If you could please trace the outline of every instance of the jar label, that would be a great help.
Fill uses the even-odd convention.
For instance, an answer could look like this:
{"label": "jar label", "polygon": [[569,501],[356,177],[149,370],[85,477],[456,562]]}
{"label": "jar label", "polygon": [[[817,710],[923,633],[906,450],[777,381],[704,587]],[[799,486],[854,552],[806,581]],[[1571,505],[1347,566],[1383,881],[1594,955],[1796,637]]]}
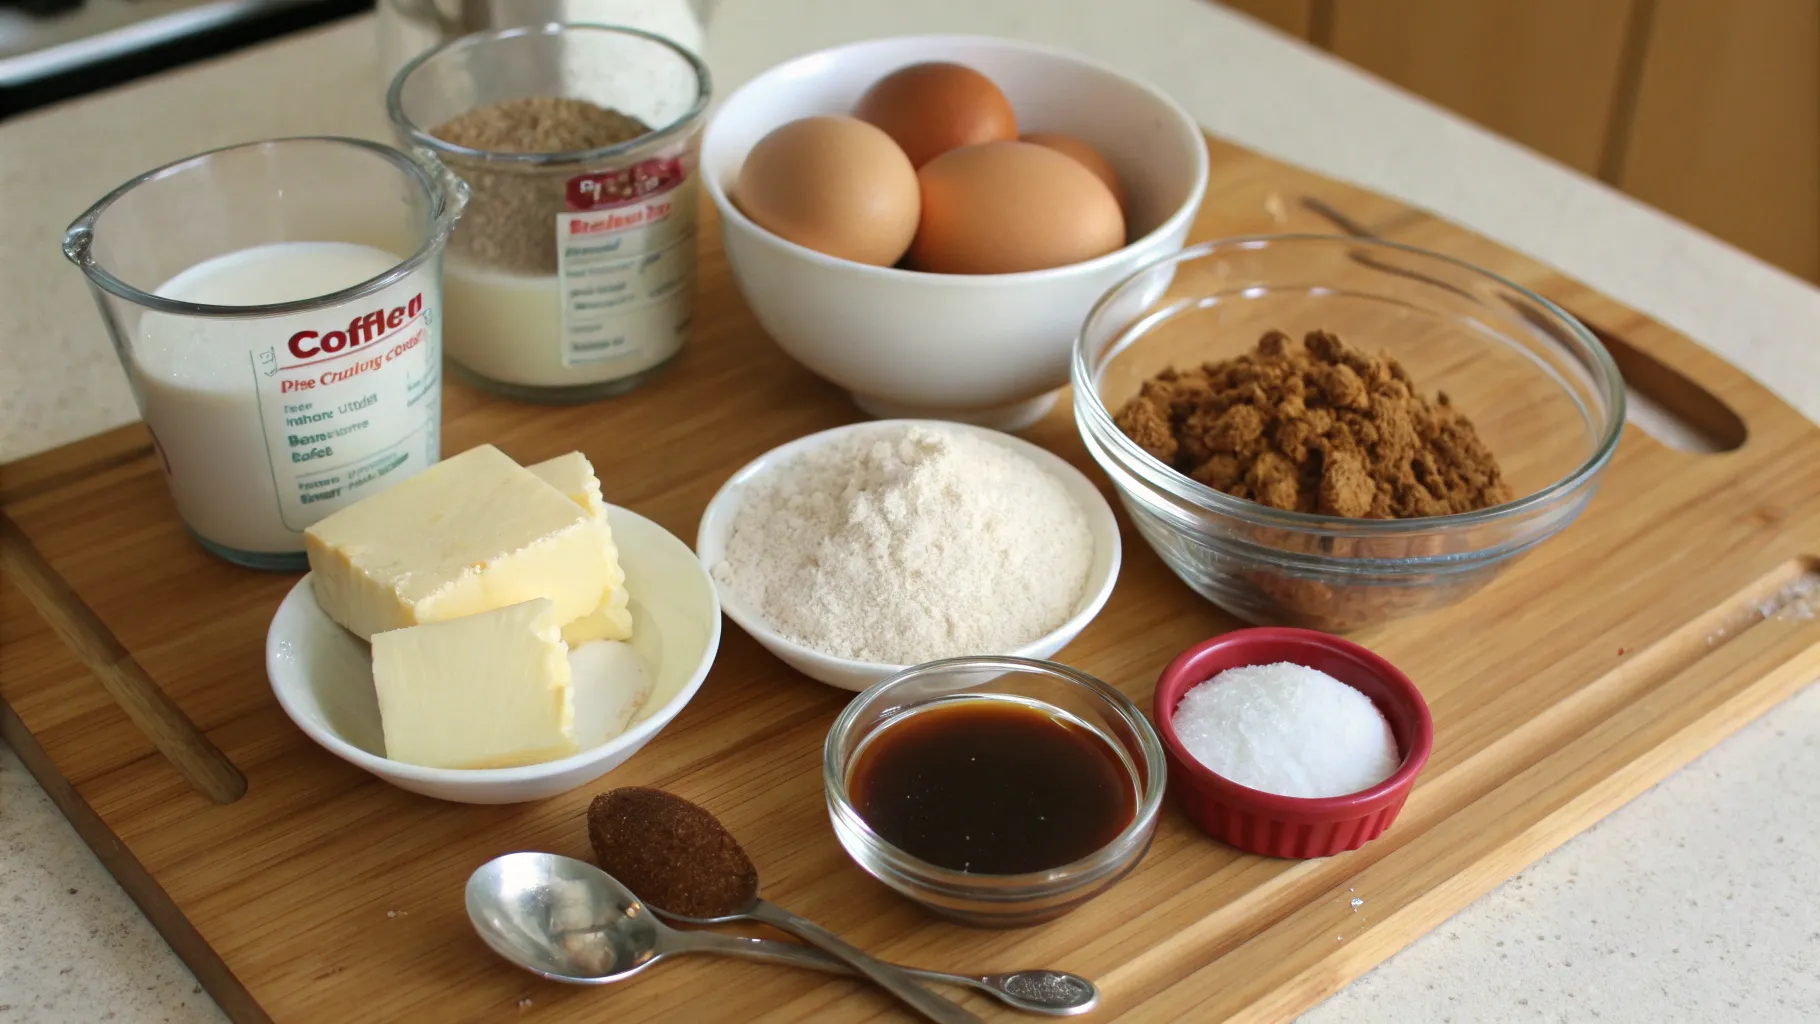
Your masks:
{"label": "jar label", "polygon": [[557,216],[558,273],[564,331],[562,358],[565,368],[592,366],[634,374],[665,361],[681,347],[690,322],[696,268],[697,196],[690,168],[678,157],[660,157],[620,170],[579,176],[568,181],[568,211]]}
{"label": "jar label", "polygon": [[680,157],[660,157],[643,161],[629,168],[580,175],[568,180],[566,193],[567,209],[573,213],[624,206],[650,194],[669,191],[686,179],[689,173]]}

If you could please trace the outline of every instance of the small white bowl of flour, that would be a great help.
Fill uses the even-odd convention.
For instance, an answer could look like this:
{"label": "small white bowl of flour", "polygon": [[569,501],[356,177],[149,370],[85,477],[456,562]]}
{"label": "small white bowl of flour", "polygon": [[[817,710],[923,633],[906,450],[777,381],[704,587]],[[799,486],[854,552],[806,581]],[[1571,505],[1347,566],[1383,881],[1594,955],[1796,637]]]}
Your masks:
{"label": "small white bowl of flour", "polygon": [[906,666],[945,657],[986,654],[1049,658],[1079,634],[1104,605],[1116,581],[1122,551],[1116,521],[1104,497],[1078,469],[1045,449],[998,431],[942,421],[894,420],[855,424],[810,435],[767,452],[732,476],[706,507],[696,545],[729,617],[780,659],[818,681],[857,692]]}

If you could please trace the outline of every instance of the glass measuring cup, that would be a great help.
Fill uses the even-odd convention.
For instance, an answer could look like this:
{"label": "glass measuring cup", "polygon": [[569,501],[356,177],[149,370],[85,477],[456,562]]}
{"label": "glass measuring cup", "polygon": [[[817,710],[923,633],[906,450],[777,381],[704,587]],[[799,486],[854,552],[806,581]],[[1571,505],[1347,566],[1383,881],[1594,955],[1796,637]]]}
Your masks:
{"label": "glass measuring cup", "polygon": [[440,456],[441,255],[467,198],[464,184],[387,146],[355,139],[312,137],[255,142],[207,152],[144,173],[109,193],[71,224],[63,239],[63,253],[85,273],[154,443],[181,520],[205,549],[231,562],[274,571],[305,568],[302,530],[337,509],[432,465]]}
{"label": "glass measuring cup", "polygon": [[[403,144],[439,162],[469,183],[473,197],[468,215],[450,243],[446,279],[449,326],[445,338],[450,364],[480,387],[523,401],[587,402],[628,391],[660,371],[680,351],[690,327],[695,289],[699,142],[711,90],[708,69],[697,57],[671,40],[641,30],[603,25],[553,23],[468,34],[418,56],[398,73],[387,94],[387,110]],[[538,98],[583,101],[635,118],[651,130],[619,144],[568,152],[515,152],[456,145],[433,133],[453,119],[497,104]]]}

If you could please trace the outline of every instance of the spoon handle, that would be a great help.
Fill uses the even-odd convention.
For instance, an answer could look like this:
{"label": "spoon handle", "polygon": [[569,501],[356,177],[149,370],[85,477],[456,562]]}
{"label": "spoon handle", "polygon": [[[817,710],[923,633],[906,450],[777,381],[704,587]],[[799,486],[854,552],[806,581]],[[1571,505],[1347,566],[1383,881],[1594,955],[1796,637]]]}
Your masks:
{"label": "spoon handle", "polygon": [[[675,943],[676,952],[689,953],[702,952],[809,969],[855,977],[857,972],[845,962],[835,958],[815,947],[791,942],[703,931],[677,932],[686,939]],[[969,986],[991,991],[981,978],[926,970],[900,965],[898,969],[921,981]]]}
{"label": "spoon handle", "polygon": [[[971,987],[1023,1012],[1053,1016],[1070,1016],[1090,1011],[1098,1004],[1098,989],[1087,979],[1065,972],[1049,970],[1028,970],[995,975],[973,976],[928,970],[896,964],[899,970],[922,982]],[[705,931],[674,931],[666,933],[662,953],[707,953],[817,970],[851,977],[857,974],[850,966],[815,947],[804,944]]]}
{"label": "spoon handle", "polygon": [[983,1024],[980,1018],[949,1000],[921,987],[903,970],[872,957],[820,926],[760,898],[748,910],[746,916],[792,934],[820,948],[893,994],[926,1017],[941,1024]]}

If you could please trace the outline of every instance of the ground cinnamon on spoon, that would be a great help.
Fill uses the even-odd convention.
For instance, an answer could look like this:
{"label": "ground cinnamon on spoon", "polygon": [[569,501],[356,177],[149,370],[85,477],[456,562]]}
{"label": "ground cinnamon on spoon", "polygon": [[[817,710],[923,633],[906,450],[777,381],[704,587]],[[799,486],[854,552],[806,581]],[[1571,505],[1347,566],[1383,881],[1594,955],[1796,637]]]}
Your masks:
{"label": "ground cinnamon on spoon", "polygon": [[758,897],[757,870],[736,840],[712,814],[697,805],[663,790],[641,787],[614,789],[593,798],[587,813],[590,840],[600,866],[652,907],[677,915],[694,918],[712,918],[738,913]]}

